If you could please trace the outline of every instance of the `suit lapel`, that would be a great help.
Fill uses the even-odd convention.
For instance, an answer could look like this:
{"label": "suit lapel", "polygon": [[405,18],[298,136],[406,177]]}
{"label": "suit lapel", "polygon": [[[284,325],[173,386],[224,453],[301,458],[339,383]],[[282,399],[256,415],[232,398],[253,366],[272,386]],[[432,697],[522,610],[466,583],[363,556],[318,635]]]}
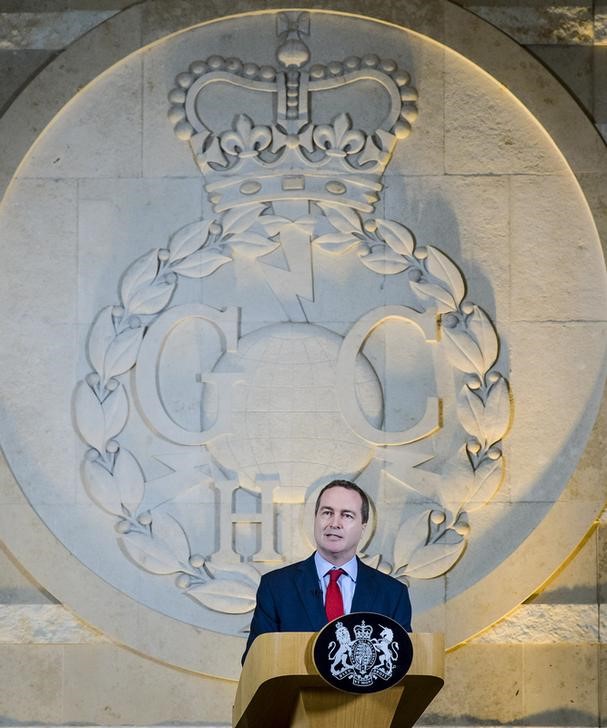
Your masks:
{"label": "suit lapel", "polygon": [[314,631],[321,629],[327,621],[317,576],[313,554],[311,557],[300,563],[296,573],[295,584],[299,594],[300,598]]}
{"label": "suit lapel", "polygon": [[357,556],[358,569],[357,579],[352,603],[351,612],[370,611],[374,611],[373,606],[373,591],[372,584],[373,570],[362,563]]}

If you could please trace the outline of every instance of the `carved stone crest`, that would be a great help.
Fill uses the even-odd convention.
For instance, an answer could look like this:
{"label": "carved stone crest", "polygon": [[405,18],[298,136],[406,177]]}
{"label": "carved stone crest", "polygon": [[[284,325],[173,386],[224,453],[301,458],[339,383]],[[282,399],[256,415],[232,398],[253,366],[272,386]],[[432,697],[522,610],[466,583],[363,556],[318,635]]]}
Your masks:
{"label": "carved stone crest", "polygon": [[[222,629],[239,632],[243,614],[252,611],[259,574],[308,550],[304,523],[318,488],[330,477],[355,478],[367,488],[378,508],[391,502],[393,515],[380,521],[365,547],[364,561],[403,580],[432,579],[446,573],[464,554],[470,530],[468,514],[489,502],[502,483],[505,468],[501,442],[510,424],[509,384],[497,365],[500,340],[488,315],[468,298],[464,273],[437,245],[419,245],[408,221],[381,216],[383,176],[396,145],[408,138],[417,117],[417,95],[408,73],[393,61],[373,54],[315,65],[305,38],[314,31],[306,14],[280,14],[275,67],[215,55],[192,63],[169,93],[169,117],[178,139],[188,143],[202,175],[212,213],[179,228],[162,248],[154,248],[128,266],[119,284],[119,301],[102,309],[91,328],[87,348],[91,371],[75,390],[76,424],[87,447],[81,472],[89,497],[114,519],[118,542],[125,555],[148,574],[174,579],[177,588],[203,608],[236,617]],[[434,391],[419,390],[410,409],[390,356],[390,347],[376,344],[390,327],[398,327],[400,340],[421,351],[434,375]],[[203,332],[197,381],[181,382],[173,405],[163,378],[172,376],[170,351],[176,336],[198,325]],[[132,418],[174,449],[170,458],[126,447]],[[367,651],[388,671],[393,648],[387,634],[375,642],[356,637],[360,665]],[[196,526],[185,522],[173,504],[193,494],[214,513]],[[357,126],[356,113],[370,93],[382,98],[379,122],[370,129]],[[247,315],[247,304],[259,295],[260,287],[273,295],[273,315]],[[369,288],[358,295],[341,271],[353,269],[362,265]],[[145,475],[151,456],[164,463],[171,472],[155,480]],[[259,122],[248,107],[231,109],[225,99],[233,91],[237,104],[250,97],[252,110],[265,109]],[[179,287],[189,280],[200,299],[175,302]],[[324,100],[334,93],[338,102],[344,91],[356,100],[352,110]],[[239,547],[238,532],[243,529],[255,543],[246,553]],[[213,109],[218,93],[228,121],[219,120]],[[187,426],[179,407],[194,413]]]}

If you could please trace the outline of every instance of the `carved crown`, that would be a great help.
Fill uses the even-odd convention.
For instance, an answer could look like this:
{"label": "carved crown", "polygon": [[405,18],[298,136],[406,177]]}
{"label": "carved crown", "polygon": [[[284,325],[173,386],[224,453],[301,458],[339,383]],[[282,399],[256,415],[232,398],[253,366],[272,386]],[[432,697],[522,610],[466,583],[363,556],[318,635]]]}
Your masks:
{"label": "carved crown", "polygon": [[353,629],[355,634],[356,639],[370,639],[373,629],[371,625],[366,625],[363,620],[360,625],[356,625]]}
{"label": "carved crown", "polygon": [[[367,213],[372,211],[382,186],[380,180],[397,140],[407,137],[417,116],[415,89],[409,85],[410,77],[392,61],[369,55],[309,67],[310,51],[301,37],[309,34],[309,16],[305,14],[283,14],[278,15],[278,34],[280,41],[276,56],[281,68],[245,63],[238,59],[215,56],[191,64],[188,72],[177,75],[176,86],[169,94],[169,118],[179,139],[189,142],[196,161],[207,182],[206,189],[216,213],[254,202],[300,199],[340,203]],[[380,91],[387,100],[385,111],[376,128],[364,130],[352,127],[352,114],[343,109],[323,123],[314,120],[315,99],[345,89],[354,92],[358,87],[362,109],[369,105],[369,88]],[[260,105],[264,102],[271,108],[270,123],[258,124],[236,107],[245,92]],[[234,102],[223,123],[216,116],[218,93],[221,93],[221,108],[230,109],[230,95]],[[337,102],[327,104],[332,109],[339,110]]]}

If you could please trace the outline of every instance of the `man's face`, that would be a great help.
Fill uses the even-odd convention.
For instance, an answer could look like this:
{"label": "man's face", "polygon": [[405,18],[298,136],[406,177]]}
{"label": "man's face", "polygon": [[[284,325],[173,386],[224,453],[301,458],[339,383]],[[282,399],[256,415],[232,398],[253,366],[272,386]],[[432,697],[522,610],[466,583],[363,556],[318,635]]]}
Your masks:
{"label": "man's face", "polygon": [[327,490],[323,493],[315,519],[314,530],[314,535],[318,550],[325,559],[338,567],[350,560],[355,553],[366,524],[363,524],[361,515],[362,499],[356,491],[337,486]]}

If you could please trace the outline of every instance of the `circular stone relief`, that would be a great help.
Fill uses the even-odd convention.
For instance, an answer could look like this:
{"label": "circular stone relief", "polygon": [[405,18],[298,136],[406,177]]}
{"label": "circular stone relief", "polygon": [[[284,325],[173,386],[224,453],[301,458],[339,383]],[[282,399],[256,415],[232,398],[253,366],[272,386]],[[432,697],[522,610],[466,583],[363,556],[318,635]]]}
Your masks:
{"label": "circular stone relief", "polygon": [[[45,528],[6,528],[9,545],[45,586],[94,624],[138,649],[190,669],[234,677],[261,573],[310,554],[314,495],[332,477],[354,478],[370,493],[374,508],[373,528],[360,558],[410,584],[416,630],[444,631],[451,647],[505,615],[546,579],[580,541],[602,505],[601,493],[568,485],[593,424],[604,376],[605,271],[594,223],[571,170],[540,123],[494,79],[449,48],[410,30],[337,13],[264,13],[217,20],[160,40],[123,60],[82,90],[50,123],[23,161],[0,209],[0,224],[8,253],[2,309],[23,312],[4,319],[2,448],[27,502],[17,513],[51,531],[58,542],[49,550]],[[80,590],[62,575],[70,567],[83,576]],[[201,119],[205,92],[214,103]]]}

